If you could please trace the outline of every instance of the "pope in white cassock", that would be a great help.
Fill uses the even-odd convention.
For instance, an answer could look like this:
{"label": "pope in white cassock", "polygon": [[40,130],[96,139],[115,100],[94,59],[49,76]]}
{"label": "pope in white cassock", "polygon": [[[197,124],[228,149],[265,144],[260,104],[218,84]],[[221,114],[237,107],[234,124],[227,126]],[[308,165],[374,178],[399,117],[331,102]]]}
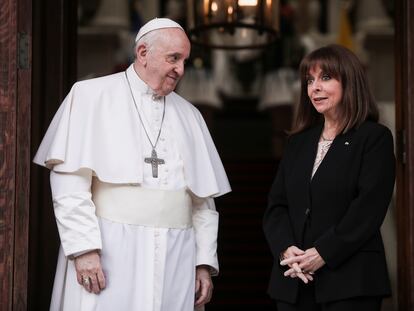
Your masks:
{"label": "pope in white cassock", "polygon": [[190,52],[190,43],[181,26],[169,19],[159,18],[150,21],[141,28],[136,38],[135,61],[125,72],[75,83],[56,114],[33,161],[49,168],[54,208],[61,244],[50,310],[79,311],[105,310],[174,311],[187,311],[202,306],[210,300],[213,286],[210,276],[218,273],[217,246],[218,217],[213,198],[229,192],[230,187],[220,159],[201,115],[193,106],[173,91],[184,72],[184,63]]}

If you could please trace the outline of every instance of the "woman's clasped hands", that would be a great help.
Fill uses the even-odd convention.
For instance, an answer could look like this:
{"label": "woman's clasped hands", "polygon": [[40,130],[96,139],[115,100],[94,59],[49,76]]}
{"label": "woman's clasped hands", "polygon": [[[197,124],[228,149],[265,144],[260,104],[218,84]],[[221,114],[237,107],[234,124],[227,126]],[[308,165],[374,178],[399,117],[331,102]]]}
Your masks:
{"label": "woman's clasped hands", "polygon": [[284,272],[284,276],[293,278],[297,277],[301,279],[306,285],[309,281],[313,281],[313,276],[317,270],[321,268],[325,263],[325,262],[316,249],[317,248],[310,248],[304,251],[299,248],[295,246],[290,246],[282,255],[283,260],[281,260],[280,265],[289,267],[289,269]]}

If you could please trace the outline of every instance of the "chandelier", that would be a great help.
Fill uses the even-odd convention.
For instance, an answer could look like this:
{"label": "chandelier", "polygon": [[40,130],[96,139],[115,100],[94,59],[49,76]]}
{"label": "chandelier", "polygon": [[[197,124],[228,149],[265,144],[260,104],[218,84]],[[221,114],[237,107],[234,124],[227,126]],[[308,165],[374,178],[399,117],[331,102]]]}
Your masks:
{"label": "chandelier", "polygon": [[262,48],[270,44],[277,38],[279,31],[279,0],[187,0],[188,6],[188,10],[187,15],[190,40],[195,44],[213,48],[232,49],[239,49]]}

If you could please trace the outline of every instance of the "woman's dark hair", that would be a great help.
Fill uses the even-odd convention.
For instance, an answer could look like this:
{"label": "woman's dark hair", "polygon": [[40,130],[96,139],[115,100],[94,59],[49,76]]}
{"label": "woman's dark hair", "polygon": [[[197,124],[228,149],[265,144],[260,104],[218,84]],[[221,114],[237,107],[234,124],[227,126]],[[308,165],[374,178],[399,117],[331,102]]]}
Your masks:
{"label": "woman's dark hair", "polygon": [[302,61],[299,68],[301,81],[300,103],[296,112],[293,128],[291,134],[300,132],[322,121],[324,117],[315,110],[308,96],[307,88],[308,86],[307,82],[309,75],[309,71],[317,66],[321,68],[322,72],[341,82],[343,93],[342,99],[338,106],[339,118],[339,128],[340,132],[346,132],[351,129],[359,126],[366,120],[378,121],[378,110],[369,86],[363,66],[354,53],[342,46],[333,44],[317,49],[306,56]]}

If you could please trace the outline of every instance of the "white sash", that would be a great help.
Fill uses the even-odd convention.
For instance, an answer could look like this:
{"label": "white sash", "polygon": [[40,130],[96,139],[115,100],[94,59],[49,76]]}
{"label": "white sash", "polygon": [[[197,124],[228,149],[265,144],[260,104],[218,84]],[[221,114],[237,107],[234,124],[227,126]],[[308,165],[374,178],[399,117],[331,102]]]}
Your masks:
{"label": "white sash", "polygon": [[173,228],[182,229],[192,227],[192,202],[190,194],[184,188],[179,190],[160,190],[148,189],[138,186],[133,186],[125,184],[116,184],[101,182],[98,178],[93,178],[92,189],[92,199],[96,207],[96,215],[102,218],[116,222],[135,225],[139,225],[162,228]]}

